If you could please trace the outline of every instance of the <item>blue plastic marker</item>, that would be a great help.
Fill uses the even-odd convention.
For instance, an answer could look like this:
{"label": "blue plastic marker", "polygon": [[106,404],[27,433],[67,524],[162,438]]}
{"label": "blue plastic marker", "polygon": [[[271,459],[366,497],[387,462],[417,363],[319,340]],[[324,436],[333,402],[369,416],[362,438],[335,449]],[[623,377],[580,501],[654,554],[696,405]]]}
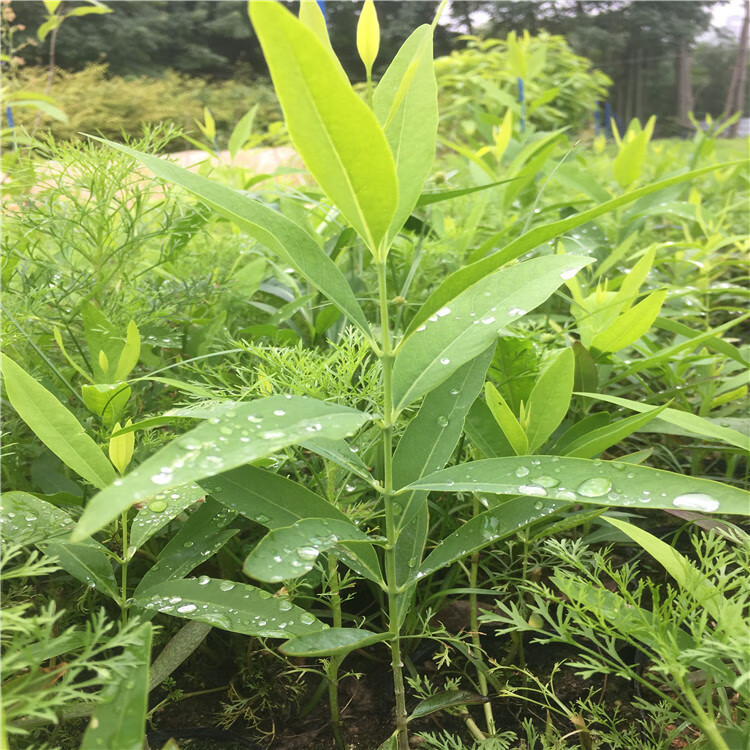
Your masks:
{"label": "blue plastic marker", "polygon": [[601,114],[600,110],[601,102],[597,101],[596,103],[594,113],[595,135],[599,136],[601,132]]}
{"label": "blue plastic marker", "polygon": [[326,8],[325,0],[317,0],[317,3],[320,8],[326,22],[326,25],[328,25],[328,18]]}
{"label": "blue plastic marker", "polygon": [[525,132],[525,127],[526,111],[525,102],[524,83],[522,78],[518,76],[517,80],[518,92],[518,97],[521,108],[520,128],[521,132]]}
{"label": "blue plastic marker", "polygon": [[610,104],[608,100],[605,104],[605,136],[607,140],[612,136],[611,127],[611,113]]}

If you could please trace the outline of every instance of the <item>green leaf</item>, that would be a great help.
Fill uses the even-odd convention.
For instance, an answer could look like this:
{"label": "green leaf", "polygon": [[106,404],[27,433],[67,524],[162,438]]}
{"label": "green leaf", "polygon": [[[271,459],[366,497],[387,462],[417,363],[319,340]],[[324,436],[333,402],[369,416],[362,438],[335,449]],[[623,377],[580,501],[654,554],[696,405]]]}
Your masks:
{"label": "green leaf", "polygon": [[617,444],[630,435],[640,430],[662,411],[668,407],[664,405],[653,412],[618,420],[615,422],[587,432],[569,443],[563,452],[566,456],[585,458],[597,456],[612,446]]}
{"label": "green leaf", "polygon": [[578,394],[610,403],[642,413],[657,412],[660,420],[679,427],[693,434],[726,443],[746,451],[750,449],[750,439],[739,431],[716,424],[709,420],[694,414],[670,408],[659,407],[613,396],[583,392]]}
{"label": "green leaf", "polygon": [[104,424],[111,427],[118,421],[131,395],[131,388],[125,383],[110,384],[84,384],[81,389],[83,400],[87,408],[95,415],[101,418]]}
{"label": "green leaf", "polygon": [[419,702],[408,718],[409,721],[423,717],[438,711],[458,706],[483,704],[489,702],[488,698],[466,690],[450,690],[435,694]]}
{"label": "green leaf", "polygon": [[648,185],[562,220],[535,228],[508,244],[504,249],[467,266],[452,274],[442,282],[423,305],[407,327],[407,334],[411,333],[462,292],[507,263],[530,251],[546,242],[613,210],[636,200],[641,197],[689,180],[709,172],[741,164],[743,162],[730,162],[701,168]]}
{"label": "green leaf", "polygon": [[266,591],[250,585],[231,581],[210,578],[205,577],[168,581],[146,590],[135,600],[135,604],[146,609],[201,622],[229,631],[253,636],[271,638],[286,638],[322,630],[327,627],[311,614],[291,603],[288,599],[277,597]]}
{"label": "green leaf", "polygon": [[279,647],[280,651],[288,656],[301,657],[313,657],[330,656],[350,653],[351,651],[383,641],[389,636],[386,632],[378,634],[368,630],[355,628],[329,628],[318,632],[299,636],[287,641]]}
{"label": "green leaf", "polygon": [[736,317],[728,322],[685,341],[680,341],[670,346],[659,348],[655,354],[634,360],[629,366],[619,371],[613,380],[621,380],[629,378],[634,374],[653,367],[664,362],[670,362],[677,354],[686,350],[694,350],[705,341],[712,340],[716,335],[728,330],[742,323],[750,317],[750,313],[745,313]]}
{"label": "green leaf", "polygon": [[[257,544],[245,560],[242,571],[257,580],[274,583],[298,578],[313,569],[319,554],[346,542],[348,546],[338,552],[350,558],[349,565],[356,570],[365,567],[357,555],[357,550],[366,545],[370,550],[374,541],[384,541],[384,538],[374,538],[361,531],[350,521],[327,519],[308,518],[296,522],[292,526],[273,529]],[[381,575],[378,568],[367,571],[367,578],[378,581]]]}
{"label": "green leaf", "polygon": [[528,451],[532,453],[546,442],[565,417],[569,407],[573,391],[575,364],[575,356],[571,347],[562,350],[537,379],[528,401],[526,411],[528,422],[526,433],[528,440]]}
{"label": "green leaf", "polygon": [[400,231],[420,198],[425,182],[430,175],[434,161],[438,118],[437,89],[433,65],[432,27],[424,25],[414,31],[401,47],[377,86],[373,96],[373,111],[384,131],[394,159],[398,180],[398,204],[388,232],[388,242]]}
{"label": "green leaf", "polygon": [[111,560],[104,546],[95,541],[90,539],[79,542],[72,542],[67,539],[38,544],[45,554],[55,559],[60,566],[78,580],[104,594],[114,599],[119,599],[120,595],[115,578]]}
{"label": "green leaf", "polygon": [[132,557],[136,550],[142,546],[161,529],[186,509],[204,497],[205,491],[198,485],[191,483],[174,488],[169,491],[156,493],[141,509],[131,523],[129,539],[130,546],[127,551],[128,558]]}
{"label": "green leaf", "polygon": [[105,690],[105,702],[97,706],[82,741],[81,750],[105,750],[113,748],[120,750],[141,750],[145,737],[149,687],[149,667],[151,651],[152,628],[150,623],[143,623],[135,633],[139,640],[129,647],[130,662]]}
{"label": "green leaf", "polygon": [[636,526],[615,518],[603,517],[603,519],[632,539],[656,559],[678,583],[683,590],[706,608],[713,619],[722,624],[727,624],[726,609],[732,606],[717,587],[706,578],[704,574],[674,548],[651,534]]}
{"label": "green leaf", "polygon": [[470,410],[465,421],[465,430],[467,435],[472,442],[485,456],[494,458],[514,455],[514,451],[508,440],[500,428],[486,403],[480,399],[476,399]]}
{"label": "green leaf", "polygon": [[228,187],[211,181],[160,158],[144,154],[119,144],[89,136],[138,160],[158,177],[178,185],[192,193],[217,213],[231,220],[240,228],[275,253],[286,263],[291,266],[320,291],[370,339],[372,335],[367,321],[351,288],[340,270],[304,229],[272,209],[235,191]]}
{"label": "green leaf", "polygon": [[666,290],[654,292],[621,315],[603,331],[595,335],[591,343],[591,348],[604,352],[613,352],[618,351],[632,344],[644,335],[650,329],[659,313],[666,297]]}
{"label": "green leaf", "polygon": [[[483,353],[457,370],[451,377],[426,396],[417,414],[409,423],[399,442],[393,457],[393,484],[396,489],[403,487],[423,476],[444,467],[451,457],[463,430],[466,416],[482,386],[495,347],[490,347]],[[406,525],[417,511],[419,504],[425,501],[427,493],[412,493],[400,500],[401,510],[396,519],[398,527]]]}
{"label": "green leaf", "polygon": [[[212,497],[233,510],[270,529],[293,526],[298,521],[309,518],[328,519],[335,522],[348,523],[348,519],[344,513],[321,497],[300,484],[266,470],[250,466],[244,466],[201,481],[201,485]],[[361,575],[369,577],[368,571],[379,571],[373,579],[377,582],[381,580],[379,562],[375,550],[362,545],[349,549],[346,544],[342,544],[342,560],[348,564],[353,560],[353,570],[359,558],[362,564],[357,568]]]}
{"label": "green leaf", "polygon": [[[738,348],[727,341],[717,337],[703,340],[704,345],[713,350],[721,353],[744,367],[750,366],[750,362],[744,357]],[[654,322],[654,326],[667,331],[689,339],[694,338],[701,333],[688,326],[671,319],[658,316]]]}
{"label": "green leaf", "polygon": [[353,90],[321,39],[278,3],[249,3],[250,17],[263,50],[293,143],[322,189],[375,253],[386,237],[398,203],[398,182],[392,154],[387,141],[373,113]]}
{"label": "green leaf", "polygon": [[0,355],[0,360],[4,382],[9,401],[18,414],[42,442],[70,468],[94,486],[104,488],[116,479],[116,474],[111,464],[97,445],[85,432],[78,420],[48,391],[6,355]]}
{"label": "green leaf", "polygon": [[228,149],[233,160],[239,152],[246,144],[252,132],[257,111],[259,105],[255,104],[239,121],[232,131],[228,141]]}
{"label": "green leaf", "polygon": [[398,742],[398,729],[392,735],[377,748],[377,750],[398,750],[399,745]]}
{"label": "green leaf", "polygon": [[370,416],[350,408],[300,397],[276,396],[242,404],[218,417],[214,417],[167,445],[122,479],[94,497],[87,507],[74,534],[77,539],[99,530],[132,504],[153,496],[156,491],[166,492],[171,489],[273,454],[286,447],[309,438],[313,434],[323,437],[338,438],[353,434]]}
{"label": "green leaf", "polygon": [[373,478],[366,466],[348,443],[344,440],[322,439],[309,440],[300,444],[304,449],[309,450],[335,463],[369,482],[373,482]]}
{"label": "green leaf", "polygon": [[544,302],[561,284],[565,278],[591,263],[593,259],[574,256],[548,256],[527,261],[498,271],[476,282],[434,313],[423,325],[415,329],[398,347],[393,370],[393,393],[396,413],[444,381],[462,365],[486,349],[504,327]]}
{"label": "green leaf", "polygon": [[528,440],[523,428],[503,397],[489,380],[485,385],[485,397],[486,403],[492,415],[501,429],[516,455],[525,455],[528,451]]}
{"label": "green leaf", "polygon": [[[568,503],[561,501],[535,499],[521,496],[505,502],[472,518],[442,540],[426,558],[414,575],[415,581],[453,563],[510,535],[527,525],[565,507]],[[446,490],[458,491],[454,485],[447,485]],[[473,485],[473,490],[482,491],[482,486]],[[500,461],[504,459],[491,459],[480,463],[486,463],[490,461]],[[516,464],[518,459],[509,459]],[[449,469],[439,474],[453,471]]]}
{"label": "green leaf", "polygon": [[131,320],[128,325],[126,331],[126,340],[120,354],[114,376],[115,381],[125,380],[138,363],[140,357],[141,343],[139,332],[136,323]]}
{"label": "green leaf", "polygon": [[10,540],[17,544],[30,545],[57,536],[61,536],[71,531],[74,524],[73,520],[68,514],[51,504],[28,493],[17,491],[11,491],[0,494],[0,523],[3,538]]}
{"label": "green leaf", "polygon": [[443,470],[413,483],[407,489],[423,489],[458,492],[485,492],[497,494],[523,494],[538,498],[546,497],[580,503],[591,503],[599,505],[636,505],[640,507],[695,510],[728,514],[750,515],[750,493],[738,488],[709,480],[680,475],[647,467],[630,465],[626,463],[541,455],[518,458],[499,458],[472,462]]}
{"label": "green leaf", "polygon": [[208,499],[199,509],[192,513],[179,530],[161,550],[155,563],[142,578],[135,590],[136,597],[143,591],[167,580],[182,578],[203,562],[207,561],[222,548],[231,537],[238,533],[239,529],[224,529],[237,515],[218,502]]}
{"label": "green leaf", "polygon": [[473,187],[432,192],[422,192],[415,206],[420,207],[430,205],[486,190],[509,182],[510,180],[505,179]]}
{"label": "green leaf", "polygon": [[[103,312],[92,303],[88,302],[81,307],[81,314],[84,331],[94,375],[94,383],[111,383],[114,379],[111,369],[118,360],[123,347],[123,343],[118,330],[103,313]],[[104,352],[108,365],[105,369],[100,362],[100,352]]]}

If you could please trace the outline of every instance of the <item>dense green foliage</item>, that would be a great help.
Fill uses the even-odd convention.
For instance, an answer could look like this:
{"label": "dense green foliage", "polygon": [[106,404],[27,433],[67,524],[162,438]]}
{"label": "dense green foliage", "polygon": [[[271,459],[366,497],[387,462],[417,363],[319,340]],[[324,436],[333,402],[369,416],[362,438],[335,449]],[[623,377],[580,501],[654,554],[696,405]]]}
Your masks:
{"label": "dense green foliage", "polygon": [[[551,101],[522,129],[510,103],[489,121],[468,103],[435,160],[439,100],[429,25],[415,30],[372,91],[352,89],[332,54],[315,3],[305,5],[301,22],[276,3],[250,6],[292,140],[312,176],[291,186],[228,163],[187,171],[160,157],[182,136],[178,129],[157,126],[125,144],[41,138],[16,153],[2,199],[3,549],[3,709],[9,746],[142,748],[144,733],[196,695],[212,726],[237,727],[256,739],[298,726],[327,693],[329,717],[318,746],[344,747],[351,727],[374,713],[360,747],[405,748],[409,732],[431,748],[563,747],[571,731],[589,748],[665,750],[676,741],[725,750],[746,742],[750,692],[741,639],[750,624],[748,588],[747,342],[743,267],[747,251],[747,145],[698,130],[692,141],[652,140],[654,123],[631,123],[614,144],[570,144]],[[393,691],[383,710],[338,704],[346,668],[363,672],[371,660],[378,672],[393,668]],[[251,117],[241,120],[227,141],[233,155],[253,139]],[[377,23],[361,32],[359,50],[378,49]],[[548,40],[551,52],[579,68],[559,40]],[[426,717],[441,711],[441,731]],[[535,654],[556,665],[545,672]]]}

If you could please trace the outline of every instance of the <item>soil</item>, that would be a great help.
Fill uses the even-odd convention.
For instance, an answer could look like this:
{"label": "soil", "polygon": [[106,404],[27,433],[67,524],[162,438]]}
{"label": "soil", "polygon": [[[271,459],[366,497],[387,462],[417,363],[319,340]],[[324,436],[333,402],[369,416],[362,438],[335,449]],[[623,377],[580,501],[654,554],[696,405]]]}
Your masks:
{"label": "soil", "polygon": [[[228,700],[225,691],[183,700],[167,706],[156,714],[148,737],[151,750],[159,748],[173,736],[182,748],[193,750],[241,750],[248,747],[257,750],[334,750],[335,746],[331,730],[325,693],[314,710],[300,720],[298,710],[281,707],[280,716],[275,718],[275,734],[267,736],[240,719],[227,730],[217,729],[217,720],[222,714],[222,703]],[[393,731],[393,704],[391,676],[387,660],[376,661],[355,652],[344,664],[346,670],[360,673],[360,678],[346,677],[341,683],[339,692],[346,743],[351,750],[375,750]],[[586,680],[576,676],[572,667],[562,667],[555,676],[555,694],[563,704],[572,705],[576,699],[585,697],[591,688],[601,690],[600,700],[612,707],[616,704],[627,717],[632,691],[630,684],[618,678]],[[522,720],[529,717],[543,730],[547,718],[545,710],[519,699],[498,698],[491,701],[498,728],[513,731],[523,737]],[[542,680],[548,679],[557,663],[575,656],[575,650],[526,644],[525,651],[527,667]],[[420,731],[435,732],[446,728],[462,737],[469,747],[473,743],[461,719],[441,712],[412,723],[412,744],[418,748]],[[211,675],[204,674],[205,689],[226,684],[228,664],[218,666]],[[485,646],[492,657],[503,658],[509,645],[509,640],[487,637]],[[574,731],[576,727],[552,717],[563,734]],[[434,672],[434,665],[429,659],[416,666],[419,672]],[[474,706],[469,709],[481,726],[481,708]],[[317,678],[310,681],[307,701],[318,684]],[[183,667],[184,677],[194,672],[189,662]],[[154,705],[164,698],[164,693],[154,695]],[[633,710],[630,715],[637,721],[637,713]]]}

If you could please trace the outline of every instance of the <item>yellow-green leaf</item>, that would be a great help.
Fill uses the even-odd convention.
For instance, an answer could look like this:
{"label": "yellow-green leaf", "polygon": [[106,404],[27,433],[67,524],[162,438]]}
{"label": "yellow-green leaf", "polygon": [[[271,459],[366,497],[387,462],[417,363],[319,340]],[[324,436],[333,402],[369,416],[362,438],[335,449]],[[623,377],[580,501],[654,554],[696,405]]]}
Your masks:
{"label": "yellow-green leaf", "polygon": [[398,203],[398,185],[393,157],[384,134],[372,112],[343,78],[329,51],[315,34],[282,6],[274,2],[249,3],[250,16],[262,46],[285,117],[292,141],[319,185],[375,254],[386,236]]}
{"label": "yellow-green leaf", "polygon": [[653,293],[619,317],[604,331],[596,335],[591,342],[591,347],[603,352],[612,352],[620,350],[636,341],[649,330],[660,311],[666,295],[666,290],[660,290]]}

